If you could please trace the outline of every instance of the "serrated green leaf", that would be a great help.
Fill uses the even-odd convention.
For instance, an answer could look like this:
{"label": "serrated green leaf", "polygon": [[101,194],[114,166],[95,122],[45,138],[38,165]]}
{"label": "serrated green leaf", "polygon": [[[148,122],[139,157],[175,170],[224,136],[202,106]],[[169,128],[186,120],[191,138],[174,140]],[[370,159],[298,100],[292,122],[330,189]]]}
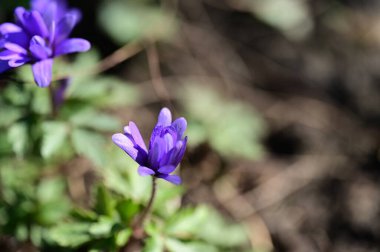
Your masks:
{"label": "serrated green leaf", "polygon": [[77,247],[91,240],[92,238],[88,232],[88,230],[90,226],[90,224],[84,223],[68,223],[66,224],[62,224],[58,225],[50,230],[49,235],[50,238],[59,245],[61,246],[68,247],[73,247],[71,248]]}
{"label": "serrated green leaf", "polygon": [[41,155],[45,158],[49,158],[60,150],[60,148],[64,143],[68,134],[68,128],[66,124],[67,123],[62,122],[54,121],[56,122],[50,121],[52,122],[44,122],[42,125],[42,129],[43,133],[41,149]]}
{"label": "serrated green leaf", "polygon": [[106,159],[104,149],[105,145],[105,141],[103,136],[95,132],[83,129],[73,129],[71,136],[72,142],[75,150],[78,154],[82,154],[88,158],[92,161],[97,165],[100,166],[104,165]]}

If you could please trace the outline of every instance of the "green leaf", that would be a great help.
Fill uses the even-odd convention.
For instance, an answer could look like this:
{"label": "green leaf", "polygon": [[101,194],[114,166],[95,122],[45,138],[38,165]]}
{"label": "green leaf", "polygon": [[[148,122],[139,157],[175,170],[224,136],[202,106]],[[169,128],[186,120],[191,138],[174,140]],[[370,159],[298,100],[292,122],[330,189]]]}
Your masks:
{"label": "green leaf", "polygon": [[[174,35],[178,25],[172,13],[166,11],[158,6],[156,7],[149,5],[142,4],[141,1],[135,1],[108,1],[100,8],[99,19],[100,24],[110,35],[115,41],[121,44],[124,44],[131,40],[154,39],[152,40],[169,39]],[[140,21],[144,19],[144,23]]]}
{"label": "green leaf", "polygon": [[32,109],[35,112],[39,114],[46,115],[50,114],[51,112],[51,100],[48,88],[43,89],[39,88],[34,88],[33,90]]}
{"label": "green leaf", "polygon": [[101,237],[110,237],[112,228],[115,224],[113,220],[107,217],[101,217],[98,222],[94,223],[91,224],[88,230],[89,233],[93,236],[98,238]]}
{"label": "green leaf", "polygon": [[65,122],[56,122],[50,121],[52,122],[44,122],[42,125],[42,129],[43,133],[41,149],[41,155],[45,158],[49,158],[60,150],[60,148],[65,142],[68,132],[68,128]]}
{"label": "green leaf", "polygon": [[68,247],[77,247],[87,242],[91,241],[92,238],[88,232],[89,228],[90,228],[90,224],[84,223],[69,223],[65,224],[62,224],[58,225],[50,230],[49,235],[50,238],[59,245],[61,246]]}
{"label": "green leaf", "polygon": [[0,113],[0,127],[5,127],[9,126],[17,120],[22,116],[22,111],[19,109],[15,107],[11,106],[7,106],[0,104],[1,108]]}
{"label": "green leaf", "polygon": [[98,217],[97,213],[94,212],[90,210],[81,208],[75,208],[72,212],[72,216],[76,219],[81,220],[79,221],[90,222],[94,222],[96,221]]}
{"label": "green leaf", "polygon": [[71,98],[84,99],[93,104],[99,107],[112,107],[124,105],[131,105],[135,104],[139,99],[139,94],[138,89],[133,86],[132,85],[114,77],[105,77],[101,76],[96,78],[91,78],[78,81],[78,84],[74,86],[72,85],[68,91],[68,96]]}
{"label": "green leaf", "polygon": [[198,230],[197,235],[199,238],[211,244],[214,244],[218,246],[227,247],[241,246],[247,244],[248,240],[247,235],[245,231],[241,225],[235,224],[230,224],[226,222],[218,212],[210,208],[207,208],[208,215],[207,218],[207,225],[203,225],[202,228]]}
{"label": "green leaf", "polygon": [[182,209],[167,221],[166,226],[165,233],[172,236],[180,238],[190,238],[195,236],[199,230],[205,226],[204,223],[208,222],[207,218],[208,216],[208,212],[207,208],[203,207],[198,207],[196,208],[188,208]]}
{"label": "green leaf", "polygon": [[[203,142],[209,142],[212,147],[222,155],[228,158],[235,157],[243,157],[249,159],[258,159],[263,155],[264,151],[261,142],[261,138],[265,132],[265,125],[263,120],[250,106],[239,101],[233,101],[219,95],[216,90],[206,88],[196,85],[186,85],[186,88],[181,92],[180,96],[188,116],[188,129],[187,134],[191,140],[189,144],[194,146]],[[213,110],[213,114],[208,112]]]}
{"label": "green leaf", "polygon": [[100,112],[90,108],[88,108],[80,111],[74,114],[70,119],[71,123],[72,123],[77,126],[90,128],[93,129],[103,131],[113,131],[117,130],[121,128],[121,125],[118,119],[112,116],[106,114],[98,113]]}
{"label": "green leaf", "polygon": [[153,235],[146,239],[142,252],[163,252],[164,250],[164,242],[163,238],[158,235]]}
{"label": "green leaf", "polygon": [[215,247],[211,245],[199,242],[184,242],[174,239],[167,239],[166,241],[165,239],[165,244],[169,251],[172,252],[176,252],[180,251],[181,252],[196,252],[203,251],[212,252],[216,252],[220,251]]}
{"label": "green leaf", "polygon": [[132,231],[129,229],[124,229],[117,233],[115,238],[116,244],[117,246],[121,247],[127,243],[132,234]]}
{"label": "green leaf", "polygon": [[112,217],[114,212],[115,201],[112,198],[108,189],[103,186],[105,185],[99,185],[97,189],[96,195],[95,210],[98,214],[107,216]]}
{"label": "green leaf", "polygon": [[29,137],[27,125],[24,123],[16,123],[11,126],[8,132],[8,141],[11,143],[13,150],[16,154],[17,155],[21,157],[25,154],[28,144]]}
{"label": "green leaf", "polygon": [[120,217],[124,224],[130,224],[134,216],[139,212],[140,208],[140,206],[132,201],[133,200],[125,199],[120,201],[117,204],[116,209],[118,212]]}
{"label": "green leaf", "polygon": [[96,164],[96,165],[101,166],[105,164],[105,158],[106,158],[104,153],[105,141],[103,136],[95,132],[83,129],[73,129],[71,137],[75,150],[78,154],[82,154],[88,158]]}

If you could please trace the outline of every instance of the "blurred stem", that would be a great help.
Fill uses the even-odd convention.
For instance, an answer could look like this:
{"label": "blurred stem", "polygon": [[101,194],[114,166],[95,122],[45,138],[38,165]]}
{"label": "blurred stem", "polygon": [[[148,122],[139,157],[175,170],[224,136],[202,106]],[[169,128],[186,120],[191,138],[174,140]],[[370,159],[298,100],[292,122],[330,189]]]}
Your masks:
{"label": "blurred stem", "polygon": [[170,96],[163,82],[160,67],[160,65],[158,53],[156,45],[153,41],[146,49],[147,55],[147,57],[153,88],[155,92],[159,98],[160,99],[167,103],[170,103]]}
{"label": "blurred stem", "polygon": [[144,222],[152,208],[156,193],[157,185],[156,181],[156,177],[152,176],[152,188],[151,195],[146,207],[143,212],[139,217],[133,226],[133,230],[136,236],[141,236],[142,230],[141,232]]}

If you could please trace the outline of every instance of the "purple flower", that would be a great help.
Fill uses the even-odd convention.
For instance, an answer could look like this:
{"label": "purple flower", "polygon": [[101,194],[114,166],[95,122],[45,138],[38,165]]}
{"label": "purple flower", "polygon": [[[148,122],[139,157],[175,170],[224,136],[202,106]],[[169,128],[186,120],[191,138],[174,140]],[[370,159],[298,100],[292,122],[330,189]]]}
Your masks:
{"label": "purple flower", "polygon": [[83,52],[90,49],[90,43],[86,40],[78,38],[68,38],[70,33],[81,17],[80,12],[76,9],[69,9],[65,0],[31,0],[31,10],[26,10],[22,7],[16,7],[15,12],[16,23],[4,23],[0,25],[0,74],[10,68],[14,68],[28,63],[32,63],[32,69],[35,81],[39,87],[47,87],[50,83],[52,79],[52,74],[53,58],[65,54],[77,52]]}
{"label": "purple flower", "polygon": [[120,133],[114,134],[112,137],[113,142],[121,148],[140,165],[137,172],[142,176],[146,176],[150,175],[167,180],[168,181],[175,184],[180,184],[181,180],[179,176],[175,175],[169,175],[176,169],[183,157],[186,149],[187,137],[183,137],[187,124],[185,119],[181,117],[172,122],[172,116],[170,110],[167,108],[163,108],[160,112],[157,123],[153,130],[150,140],[149,149],[147,149],[139,130],[134,122],[129,122],[128,126],[124,127],[124,134]]}

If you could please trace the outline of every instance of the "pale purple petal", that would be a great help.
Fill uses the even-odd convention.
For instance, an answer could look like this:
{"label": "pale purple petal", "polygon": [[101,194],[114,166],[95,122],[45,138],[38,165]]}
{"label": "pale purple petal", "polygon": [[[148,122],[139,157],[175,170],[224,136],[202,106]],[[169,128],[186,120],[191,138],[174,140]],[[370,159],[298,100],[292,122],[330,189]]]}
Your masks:
{"label": "pale purple petal", "polygon": [[17,22],[21,25],[24,26],[25,22],[24,17],[24,13],[26,12],[25,8],[21,7],[17,7],[14,12],[15,17]]}
{"label": "pale purple petal", "polygon": [[45,40],[41,37],[36,35],[37,36],[33,36],[30,42],[30,46],[29,49],[33,55],[35,57],[38,59],[44,59],[48,58],[51,54],[52,52],[50,48],[46,46],[46,44]]}
{"label": "pale purple petal", "polygon": [[139,130],[135,123],[131,121],[130,123],[129,121],[129,127],[130,133],[132,136],[136,144],[146,151],[147,153],[147,149],[143,139]]}
{"label": "pale purple petal", "polygon": [[139,166],[138,168],[138,172],[140,176],[146,176],[153,175],[156,173],[153,170],[147,167],[143,166]]}
{"label": "pale purple petal", "polygon": [[4,44],[4,48],[19,54],[23,54],[26,55],[28,53],[26,49],[17,44],[7,42],[7,43]]}
{"label": "pale purple petal", "polygon": [[178,139],[181,139],[187,127],[187,122],[185,118],[182,117],[177,119],[172,123],[172,125],[175,129],[176,130]]}
{"label": "pale purple petal", "polygon": [[14,52],[14,51],[9,50],[5,50],[0,52],[0,60],[6,60],[15,59],[19,59],[24,58],[19,54]]}
{"label": "pale purple petal", "polygon": [[112,137],[113,142],[128,154],[132,159],[136,160],[138,154],[138,150],[135,148],[133,143],[128,137],[123,134],[119,133],[115,134]]}
{"label": "pale purple petal", "polygon": [[21,58],[14,58],[8,61],[8,65],[13,68],[18,67],[27,63],[30,61],[30,58],[26,56],[22,56]]}
{"label": "pale purple petal", "polygon": [[35,81],[39,87],[47,87],[51,83],[52,77],[52,72],[53,60],[51,59],[44,59],[46,60],[39,61],[35,63],[32,65],[32,69]]}
{"label": "pale purple petal", "polygon": [[158,169],[158,172],[164,174],[169,174],[173,172],[176,168],[175,166],[171,165],[165,165],[167,166],[163,166]]}
{"label": "pale purple petal", "polygon": [[67,39],[61,42],[57,47],[55,52],[55,56],[72,53],[79,52],[84,52],[90,49],[91,45],[90,44],[87,40],[78,38],[70,38],[72,39]]}
{"label": "pale purple petal", "polygon": [[176,185],[178,185],[182,183],[181,178],[179,176],[175,175],[158,175],[157,177],[161,178],[170,182]]}
{"label": "pale purple petal", "polygon": [[4,23],[0,25],[0,32],[1,34],[14,33],[21,32],[22,30],[22,28],[12,23]]}
{"label": "pale purple petal", "polygon": [[170,125],[172,121],[172,117],[171,113],[169,109],[165,107],[160,112],[158,118],[157,126],[163,126],[165,127]]}

